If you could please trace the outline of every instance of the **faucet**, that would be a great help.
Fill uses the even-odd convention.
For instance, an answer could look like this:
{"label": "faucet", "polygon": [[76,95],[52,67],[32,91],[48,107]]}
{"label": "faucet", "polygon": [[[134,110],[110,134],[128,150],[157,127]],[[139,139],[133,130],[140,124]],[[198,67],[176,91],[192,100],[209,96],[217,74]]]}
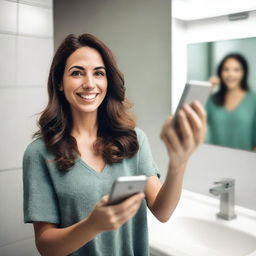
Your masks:
{"label": "faucet", "polygon": [[235,200],[234,196],[235,180],[230,178],[224,178],[220,180],[213,183],[217,185],[209,189],[210,193],[216,196],[220,195],[220,212],[216,214],[218,218],[229,220],[233,219],[237,217],[234,211]]}

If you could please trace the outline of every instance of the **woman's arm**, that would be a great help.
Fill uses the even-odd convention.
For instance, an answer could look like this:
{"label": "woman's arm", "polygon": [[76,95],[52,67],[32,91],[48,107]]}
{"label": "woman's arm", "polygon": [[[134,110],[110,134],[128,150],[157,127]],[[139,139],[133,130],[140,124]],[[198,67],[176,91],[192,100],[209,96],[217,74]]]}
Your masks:
{"label": "woman's arm", "polygon": [[36,241],[36,246],[38,250],[42,256],[64,256],[69,254],[73,252],[94,238],[98,233],[91,222],[86,218],[75,224],[65,228],[56,228],[57,225],[44,222],[33,222],[34,226]]}
{"label": "woman's arm", "polygon": [[38,250],[42,256],[65,256],[77,250],[94,238],[98,234],[102,232],[116,230],[134,216],[138,210],[144,197],[144,193],[137,193],[118,204],[112,205],[106,205],[109,200],[109,195],[104,195],[96,205],[92,212],[86,218],[75,224],[65,228],[57,228],[56,224],[44,222],[34,222],[36,241],[36,245]]}
{"label": "woman's arm", "polygon": [[182,138],[178,137],[172,125],[172,117],[168,117],[164,125],[160,136],[166,145],[169,157],[170,158],[166,177],[164,184],[162,185],[157,177],[153,176],[149,178],[146,190],[146,197],[148,206],[153,214],[162,222],[166,222],[170,218],[178,203],[180,197],[182,186],[184,173],[190,156],[199,145],[203,142],[206,131],[206,113],[201,104],[197,102],[192,104],[193,109],[187,105],[179,112],[180,126],[182,134]]}
{"label": "woman's arm", "polygon": [[149,177],[148,182],[148,192],[145,193],[148,198],[147,203],[148,201],[148,206],[151,211],[154,215],[159,221],[164,222],[168,221],[176,207],[179,201],[182,187],[184,170],[185,170],[185,165],[180,171],[180,172],[172,176],[168,168],[168,173],[166,178],[164,184],[162,185],[157,177],[153,176]]}

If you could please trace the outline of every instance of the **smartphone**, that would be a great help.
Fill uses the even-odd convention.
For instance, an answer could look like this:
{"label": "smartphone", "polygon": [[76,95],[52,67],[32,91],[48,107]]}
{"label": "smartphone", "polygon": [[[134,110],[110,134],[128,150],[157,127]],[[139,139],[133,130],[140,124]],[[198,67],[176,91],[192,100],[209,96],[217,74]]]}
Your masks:
{"label": "smartphone", "polygon": [[192,101],[196,100],[200,102],[204,107],[210,94],[211,84],[211,83],[207,81],[203,81],[189,80],[186,84],[185,86],[181,97],[175,112],[174,117],[173,123],[176,130],[179,132],[179,124],[177,116],[178,112],[186,102],[188,104],[192,103]]}
{"label": "smartphone", "polygon": [[131,196],[137,193],[144,192],[145,190],[148,177],[144,175],[139,175],[135,176],[126,176],[118,177],[114,183],[113,183],[109,199],[107,205],[112,205],[117,204],[121,202]]}

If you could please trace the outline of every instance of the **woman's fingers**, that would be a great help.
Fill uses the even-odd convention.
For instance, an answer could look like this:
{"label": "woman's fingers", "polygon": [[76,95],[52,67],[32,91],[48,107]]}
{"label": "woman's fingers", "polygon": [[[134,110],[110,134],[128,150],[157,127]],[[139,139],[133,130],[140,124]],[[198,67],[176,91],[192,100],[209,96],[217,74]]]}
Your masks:
{"label": "woman's fingers", "polygon": [[206,130],[207,124],[207,114],[204,108],[200,102],[198,101],[193,101],[191,105],[194,110],[199,117],[202,123],[202,128],[200,130],[199,134],[198,143],[199,143],[203,142]]}
{"label": "woman's fingers", "polygon": [[195,142],[195,144],[199,144],[199,143],[201,139],[201,131],[203,127],[203,124],[201,120],[194,110],[188,105],[186,103],[183,108],[186,114],[187,118],[188,119],[193,131],[193,138]]}
{"label": "woman's fingers", "polygon": [[165,137],[172,150],[176,152],[177,154],[181,154],[182,152],[182,148],[181,143],[179,139],[175,130],[172,127],[166,131]]}
{"label": "woman's fingers", "polygon": [[142,198],[141,195],[145,193],[139,193],[127,199],[123,202],[117,205],[111,206],[110,207],[112,208],[108,209],[112,212],[110,213],[112,221],[112,222],[116,223],[114,224],[116,228],[120,227],[123,223],[129,220],[136,212],[140,206],[141,204],[141,202],[145,195]]}
{"label": "woman's fingers", "polygon": [[122,214],[117,217],[117,221],[122,225],[123,224],[135,215],[138,210],[140,206],[140,204],[136,204],[134,205]]}
{"label": "woman's fingers", "polygon": [[177,133],[175,130],[173,122],[174,122],[173,116],[169,116],[166,120],[166,122],[163,129],[160,137],[165,143],[168,148],[170,148],[170,150],[174,151],[179,154],[180,152],[181,154],[182,148],[181,143],[177,135]]}
{"label": "woman's fingers", "polygon": [[207,114],[204,108],[200,102],[196,100],[197,101],[193,101],[191,104],[192,107],[202,121],[202,122],[206,122],[207,120]]}
{"label": "woman's fingers", "polygon": [[197,131],[201,129],[202,127],[202,122],[198,115],[197,114],[189,105],[185,104],[183,108],[183,109],[185,112],[190,123],[193,130]]}
{"label": "woman's fingers", "polygon": [[111,206],[112,209],[115,214],[119,214],[126,211],[131,208],[134,204],[140,204],[142,200],[145,196],[145,194],[143,193],[139,193],[134,195],[133,195],[127,199],[120,203],[116,205]]}
{"label": "woman's fingers", "polygon": [[184,112],[182,108],[179,112],[178,117],[179,115],[179,126],[181,130],[183,146],[185,150],[187,150],[191,149],[194,145],[194,137],[192,129],[188,120],[188,118],[185,112]]}

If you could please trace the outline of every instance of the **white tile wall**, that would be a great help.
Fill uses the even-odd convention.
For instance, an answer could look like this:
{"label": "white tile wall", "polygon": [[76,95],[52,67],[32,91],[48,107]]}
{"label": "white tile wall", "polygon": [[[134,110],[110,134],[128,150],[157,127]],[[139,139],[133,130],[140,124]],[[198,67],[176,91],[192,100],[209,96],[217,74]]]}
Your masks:
{"label": "white tile wall", "polygon": [[17,3],[3,0],[0,0],[0,31],[5,32],[16,33],[17,29],[16,22],[17,24]]}
{"label": "white tile wall", "polygon": [[22,159],[26,146],[32,141],[31,136],[37,129],[36,122],[39,116],[35,114],[41,112],[47,104],[47,88],[46,84],[53,53],[53,37],[52,0],[22,0],[16,1],[8,0],[0,0],[0,123],[0,195],[0,256],[35,256],[39,255],[35,245],[33,224],[23,224],[23,195],[22,172]]}
{"label": "white tile wall", "polygon": [[32,133],[36,128],[36,120],[39,116],[32,116],[35,114],[43,110],[43,108],[46,104],[47,97],[46,93],[46,88],[23,88],[5,88],[1,89],[0,98],[0,108],[0,120],[4,120],[0,127],[0,140],[2,145],[4,145],[0,147],[0,157],[1,155],[0,169],[6,169],[20,167],[22,159],[23,153],[27,144],[31,141],[30,136],[31,138]]}
{"label": "white tile wall", "polygon": [[18,32],[21,34],[26,34],[36,36],[41,36],[52,37],[53,35],[53,28],[52,23],[53,25],[52,9],[38,7],[19,3],[19,7],[18,28]]}
{"label": "white tile wall", "polygon": [[53,39],[31,37],[19,36],[17,42],[17,84],[20,88],[20,86],[46,86],[52,57],[53,49]]}
{"label": "white tile wall", "polygon": [[4,87],[9,86],[15,86],[16,82],[16,35],[2,34],[0,34],[0,84],[0,88],[4,86]]}
{"label": "white tile wall", "polygon": [[[10,171],[0,172],[0,193],[5,196],[0,198],[0,203],[1,207],[0,216],[1,221],[0,224],[0,248],[9,244],[26,239],[30,238],[34,235],[33,224],[23,224],[23,213],[22,209],[23,205],[23,194],[22,173],[22,169],[17,169]],[[17,253],[12,255],[18,255]]]}
{"label": "white tile wall", "polygon": [[31,238],[13,243],[3,247],[0,247],[0,255],[3,256],[40,256],[40,255],[37,250],[34,242],[34,238],[33,237]]}

